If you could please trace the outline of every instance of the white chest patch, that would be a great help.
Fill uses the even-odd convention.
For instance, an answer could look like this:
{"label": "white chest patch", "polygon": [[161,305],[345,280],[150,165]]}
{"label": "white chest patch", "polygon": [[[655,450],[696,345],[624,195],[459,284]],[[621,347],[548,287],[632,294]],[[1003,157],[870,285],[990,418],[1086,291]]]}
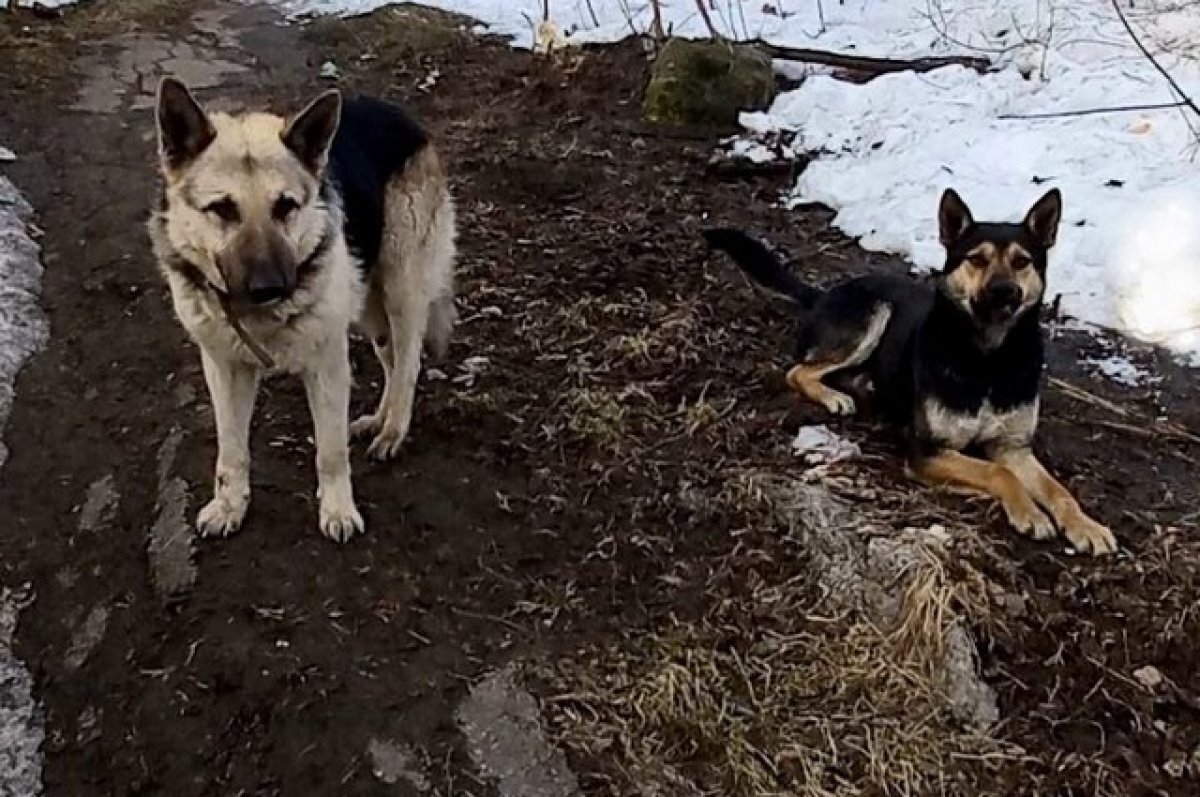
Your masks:
{"label": "white chest patch", "polygon": [[998,413],[986,399],[977,413],[963,413],[949,409],[934,399],[927,399],[921,409],[926,427],[935,441],[950,449],[960,451],[971,444],[996,445],[1005,448],[1017,448],[1027,446],[1033,438],[1039,414],[1039,404],[1037,400],[1027,405]]}

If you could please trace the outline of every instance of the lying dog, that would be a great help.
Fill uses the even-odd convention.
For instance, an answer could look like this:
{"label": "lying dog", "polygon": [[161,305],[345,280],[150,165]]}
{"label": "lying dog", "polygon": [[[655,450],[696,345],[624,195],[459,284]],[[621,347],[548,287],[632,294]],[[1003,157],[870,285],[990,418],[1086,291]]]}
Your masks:
{"label": "lying dog", "polygon": [[[374,434],[368,453],[381,460],[394,456],[409,430],[423,342],[439,354],[447,344],[455,318],[453,295],[456,214],[439,158],[426,133],[398,107],[371,98],[343,100],[337,91],[327,91],[290,120],[264,113],[207,115],[182,83],[166,78],[159,87],[157,112],[163,192],[148,226],[155,254],[170,287],[175,313],[200,349],[204,373],[213,402],[218,441],[214,497],[199,513],[197,524],[202,535],[228,535],[240,527],[249,504],[249,432],[258,384],[263,371],[278,369],[302,376],[314,424],[321,532],[342,542],[364,527],[353,497],[348,449],[350,434]],[[348,425],[351,373],[348,354],[348,326],[356,321],[370,338],[384,370],[386,385],[376,411]]]}
{"label": "lying dog", "polygon": [[[1068,491],[1043,468],[1030,449],[1038,418],[1043,349],[1039,312],[1044,291],[1048,252],[1054,244],[1061,215],[1061,194],[1054,189],[1040,199],[1020,224],[976,222],[962,199],[950,189],[942,197],[939,213],[940,237],[948,256],[943,270],[932,283],[901,276],[879,274],[850,279],[824,292],[801,282],[762,244],[735,230],[707,230],[704,234],[710,245],[726,252],[755,280],[793,300],[800,312],[798,364],[786,376],[791,387],[836,415],[855,413],[855,399],[825,383],[828,378],[869,382],[883,414],[907,431],[912,469],[926,481],[996,497],[1014,528],[1039,540],[1054,536],[1056,523],[1077,549],[1099,555],[1117,550],[1112,531],[1088,517]],[[967,449],[979,449],[987,459],[965,455]]]}

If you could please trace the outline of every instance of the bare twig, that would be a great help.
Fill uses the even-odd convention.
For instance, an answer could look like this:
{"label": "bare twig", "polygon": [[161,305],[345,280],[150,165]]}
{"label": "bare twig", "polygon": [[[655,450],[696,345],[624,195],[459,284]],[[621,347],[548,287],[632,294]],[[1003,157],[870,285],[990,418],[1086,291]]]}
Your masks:
{"label": "bare twig", "polygon": [[1065,111],[1028,114],[1001,114],[997,118],[1003,120],[1022,120],[1062,118],[1111,113],[1170,109],[1186,106],[1182,100],[1174,102],[1101,107]]}
{"label": "bare twig", "polygon": [[713,23],[712,17],[708,9],[705,5],[705,0],[696,0],[696,5],[710,35],[714,40],[722,41],[725,37],[720,34]]}
{"label": "bare twig", "polygon": [[666,36],[663,24],[660,0],[650,0],[653,17],[651,31],[651,36],[657,41],[665,40]]}
{"label": "bare twig", "polygon": [[1113,7],[1120,21],[1134,43],[1151,64],[1164,78],[1173,90],[1181,99],[1183,103],[1200,117],[1200,108],[1183,90],[1168,71],[1164,68],[1150,52],[1140,39],[1120,6],[1119,0],[1112,0]]}
{"label": "bare twig", "polygon": [[[1120,6],[1120,0],[1112,0],[1112,5],[1120,21],[1134,43],[1155,69],[1162,75],[1185,106],[1198,116],[1200,116],[1200,108],[1183,90],[1168,71],[1164,68],[1150,52],[1140,39]],[[1184,114],[1184,119],[1192,134],[1194,141],[1200,138],[1200,134],[1191,118]]]}
{"label": "bare twig", "polygon": [[585,0],[586,6],[591,18],[594,27],[600,27],[600,22],[596,13],[592,0]]}
{"label": "bare twig", "polygon": [[550,0],[543,0],[543,9],[542,22],[549,22],[550,18]]}

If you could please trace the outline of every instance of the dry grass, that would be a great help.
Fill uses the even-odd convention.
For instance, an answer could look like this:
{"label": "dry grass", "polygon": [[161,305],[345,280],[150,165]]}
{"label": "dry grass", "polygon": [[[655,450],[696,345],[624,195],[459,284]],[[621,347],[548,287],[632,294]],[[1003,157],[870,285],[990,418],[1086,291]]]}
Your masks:
{"label": "dry grass", "polygon": [[608,794],[761,796],[906,795],[985,793],[991,768],[1022,758],[1023,752],[958,723],[941,683],[940,668],[948,634],[960,619],[960,591],[937,558],[929,554],[912,573],[894,627],[880,628],[864,616],[828,617],[815,612],[810,580],[796,577],[778,584],[759,579],[748,592],[727,595],[700,623],[680,623],[603,650],[589,650],[560,664],[550,677],[562,693],[550,702],[550,713],[562,741]]}

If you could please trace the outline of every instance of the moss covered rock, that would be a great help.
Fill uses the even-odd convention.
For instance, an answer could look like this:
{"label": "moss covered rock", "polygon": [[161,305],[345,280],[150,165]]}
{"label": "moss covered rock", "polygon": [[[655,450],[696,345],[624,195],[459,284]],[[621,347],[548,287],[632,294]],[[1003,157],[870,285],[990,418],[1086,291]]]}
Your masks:
{"label": "moss covered rock", "polygon": [[696,41],[672,39],[663,48],[653,68],[643,104],[643,116],[649,122],[689,125],[732,125],[737,123],[739,111],[761,110],[770,103],[775,88],[770,57],[751,46],[714,41]]}

